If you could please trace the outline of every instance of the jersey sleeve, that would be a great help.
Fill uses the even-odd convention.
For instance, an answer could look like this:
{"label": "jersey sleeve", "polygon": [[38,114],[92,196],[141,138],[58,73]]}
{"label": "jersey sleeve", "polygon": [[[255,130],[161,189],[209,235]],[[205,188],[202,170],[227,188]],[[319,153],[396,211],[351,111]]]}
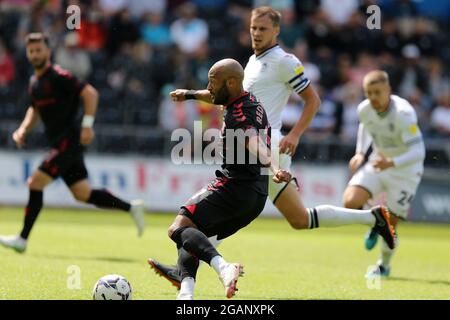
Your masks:
{"label": "jersey sleeve", "polygon": [[396,157],[392,159],[396,167],[407,165],[418,161],[422,161],[425,157],[425,148],[421,132],[417,124],[417,117],[415,113],[407,111],[403,111],[399,113],[398,119],[402,137],[401,137],[403,142],[409,149],[403,154]]}
{"label": "jersey sleeve", "polygon": [[401,111],[398,116],[399,126],[401,128],[402,140],[405,145],[409,146],[418,143],[422,142],[422,135],[420,130],[417,124],[417,115],[413,112],[405,111]]}
{"label": "jersey sleeve", "polygon": [[291,54],[286,54],[280,61],[278,71],[280,80],[287,84],[290,87],[298,94],[307,88],[310,83],[310,81],[306,76],[304,72],[304,67],[300,61],[295,56]]}
{"label": "jersey sleeve", "polygon": [[29,84],[27,90],[27,94],[25,99],[25,103],[27,110],[30,106],[34,108],[36,108],[35,107],[32,96],[32,91],[31,84]]}
{"label": "jersey sleeve", "polygon": [[79,95],[83,89],[86,84],[85,82],[81,81],[70,72],[61,68],[62,67],[56,66],[54,68],[56,71],[59,77],[58,78],[60,84],[65,92],[72,93],[76,93],[74,94]]}

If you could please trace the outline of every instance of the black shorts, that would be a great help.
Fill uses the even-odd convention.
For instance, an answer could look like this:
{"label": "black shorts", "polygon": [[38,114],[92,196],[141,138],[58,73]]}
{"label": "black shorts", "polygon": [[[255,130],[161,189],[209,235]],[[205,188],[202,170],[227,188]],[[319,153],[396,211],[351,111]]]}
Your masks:
{"label": "black shorts", "polygon": [[87,178],[88,174],[84,161],[83,154],[83,147],[74,139],[65,138],[54,148],[52,148],[45,160],[40,164],[39,169],[49,175],[55,180],[60,175],[68,187],[77,182]]}
{"label": "black shorts", "polygon": [[208,237],[217,235],[218,240],[223,239],[235,233],[246,226],[259,216],[265,206],[267,195],[260,194],[253,189],[251,181],[244,181],[229,179],[222,175],[220,171],[216,171],[217,178],[192,197],[186,204],[181,207],[180,214],[190,218],[197,227]]}

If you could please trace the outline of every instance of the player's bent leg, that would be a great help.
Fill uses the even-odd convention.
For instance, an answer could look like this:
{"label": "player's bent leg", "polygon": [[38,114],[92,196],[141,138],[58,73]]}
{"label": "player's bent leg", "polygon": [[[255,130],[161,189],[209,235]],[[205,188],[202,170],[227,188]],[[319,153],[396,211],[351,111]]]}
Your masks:
{"label": "player's bent leg", "polygon": [[83,179],[69,184],[69,188],[75,199],[81,202],[89,203],[101,208],[114,209],[118,209],[123,211],[130,212],[138,231],[138,236],[142,235],[145,228],[144,213],[144,207],[143,202],[139,200],[133,201],[131,204],[120,199],[105,190],[92,189],[87,179]]}
{"label": "player's bent leg", "polygon": [[205,234],[198,230],[193,221],[185,215],[185,209],[182,209],[169,228],[168,233],[169,237],[176,243],[179,248],[181,247],[201,260],[209,264],[217,273],[225,288],[225,293],[228,299],[229,298],[233,297],[238,288],[236,287],[238,278],[243,275],[243,266],[235,263],[227,263],[211,244]]}
{"label": "player's bent leg", "polygon": [[88,202],[89,199],[92,191],[89,183],[87,179],[83,179],[83,180],[78,181],[73,184],[69,186],[69,188],[73,196],[77,201],[84,202]]}
{"label": "player's bent leg", "polygon": [[178,248],[178,268],[180,271],[181,281],[180,286],[180,290],[177,296],[177,300],[193,300],[196,276],[199,265],[199,259],[195,257],[188,252],[183,248]]}
{"label": "player's bent leg", "polygon": [[[178,266],[172,265],[167,265],[160,262],[154,259],[149,258],[147,262],[154,271],[155,273],[169,281],[169,282],[180,291],[182,278]],[[207,238],[216,249],[220,244],[223,240],[218,240],[217,235]],[[204,262],[200,261],[199,266]]]}
{"label": "player's bent leg", "polygon": [[307,229],[309,225],[308,211],[303,204],[295,187],[293,184],[289,183],[277,196],[275,200],[274,204],[278,210],[282,213],[285,218],[289,223],[293,229]]}
{"label": "player's bent leg", "polygon": [[53,181],[52,177],[46,173],[40,170],[36,170],[32,175],[27,182],[29,190],[29,198],[27,206],[25,208],[25,213],[23,227],[19,235],[7,236],[0,236],[0,242],[4,247],[12,249],[20,253],[25,252],[27,245],[27,240],[39,214],[43,206],[43,191],[45,187]]}
{"label": "player's bent leg", "polygon": [[344,207],[352,209],[359,209],[363,207],[369,200],[372,196],[370,192],[366,189],[360,186],[350,185],[352,186],[348,186],[344,192],[343,199]]}

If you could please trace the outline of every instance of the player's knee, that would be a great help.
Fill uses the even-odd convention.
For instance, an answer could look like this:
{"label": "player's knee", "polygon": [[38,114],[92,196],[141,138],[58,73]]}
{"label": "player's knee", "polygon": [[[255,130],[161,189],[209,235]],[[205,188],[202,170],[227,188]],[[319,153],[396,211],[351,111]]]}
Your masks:
{"label": "player's knee", "polygon": [[168,228],[167,233],[168,231],[168,237],[172,239],[172,236],[178,228],[178,227],[173,224]]}
{"label": "player's knee", "polygon": [[27,185],[30,190],[42,190],[43,188],[43,183],[40,182],[39,179],[33,177],[29,177],[27,180]]}
{"label": "player's knee", "polygon": [[360,199],[353,194],[345,193],[343,199],[343,204],[345,208],[356,209],[360,209],[364,204],[365,203],[361,203]]}
{"label": "player's knee", "polygon": [[89,191],[81,190],[75,190],[77,191],[72,191],[72,193],[74,197],[77,201],[83,202],[87,202],[88,201],[90,196],[90,192]]}

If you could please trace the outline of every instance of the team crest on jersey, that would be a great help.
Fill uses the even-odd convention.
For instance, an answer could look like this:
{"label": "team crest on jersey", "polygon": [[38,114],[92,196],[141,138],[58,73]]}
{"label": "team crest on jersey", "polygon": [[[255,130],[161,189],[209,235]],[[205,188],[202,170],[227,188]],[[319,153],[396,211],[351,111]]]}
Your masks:
{"label": "team crest on jersey", "polygon": [[264,62],[261,67],[261,72],[263,72],[268,68],[268,64],[265,62]]}

